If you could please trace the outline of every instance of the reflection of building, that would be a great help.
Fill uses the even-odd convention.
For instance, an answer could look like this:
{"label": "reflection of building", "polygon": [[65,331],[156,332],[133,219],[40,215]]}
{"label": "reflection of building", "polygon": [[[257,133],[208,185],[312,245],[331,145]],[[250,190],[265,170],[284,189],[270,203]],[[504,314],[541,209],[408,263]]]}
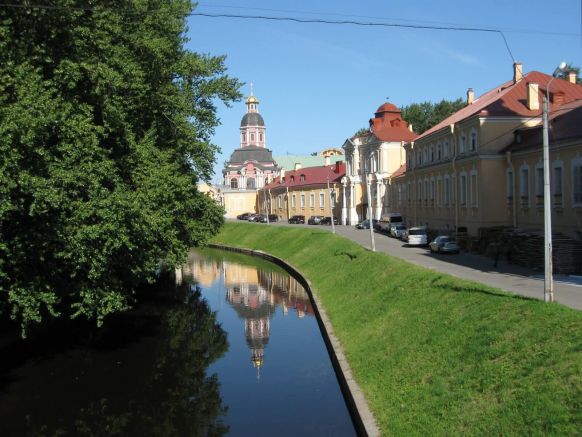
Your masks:
{"label": "reflection of building", "polygon": [[269,270],[260,270],[256,267],[223,261],[210,260],[196,252],[190,252],[188,262],[182,268],[177,270],[177,274],[195,278],[204,287],[208,288],[223,275],[226,292],[226,300],[244,322],[245,337],[247,344],[251,351],[251,361],[254,367],[260,368],[263,364],[265,348],[268,343],[270,335],[270,320],[276,310],[277,306],[281,307],[284,314],[288,314],[290,309],[295,311],[299,318],[314,315],[314,309],[308,294],[301,284],[294,278],[286,273]]}

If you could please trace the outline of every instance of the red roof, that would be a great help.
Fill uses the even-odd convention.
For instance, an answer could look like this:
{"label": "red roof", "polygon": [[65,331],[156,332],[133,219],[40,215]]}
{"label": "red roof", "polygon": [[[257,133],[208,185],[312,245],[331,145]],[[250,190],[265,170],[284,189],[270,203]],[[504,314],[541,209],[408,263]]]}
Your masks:
{"label": "red roof", "polygon": [[[549,138],[550,148],[559,142],[582,138],[582,98],[562,105],[556,108],[550,113],[549,132]],[[543,141],[543,127],[539,125],[534,127],[520,129],[516,131],[516,141],[503,150],[502,153],[508,150],[517,151],[534,147],[539,148]]]}
{"label": "red roof", "polygon": [[374,119],[373,117],[369,122],[372,133],[366,133],[357,137],[365,137],[370,135],[374,135],[381,141],[397,142],[414,140],[417,136],[417,134],[409,130],[408,123],[402,119],[401,112],[394,104],[388,103],[384,103],[376,110]]}
{"label": "red roof", "polygon": [[[547,84],[554,77],[537,71],[532,71],[524,76],[521,80],[516,83],[512,80],[505,83],[489,91],[473,101],[473,103],[466,106],[430,129],[424,132],[415,139],[420,140],[444,128],[478,114],[486,116],[506,116],[537,117],[541,115],[541,105],[542,95],[546,95]],[[563,103],[565,103],[582,98],[582,86],[570,83],[566,80],[556,78],[551,84],[550,102],[554,102],[553,96],[563,94]],[[538,110],[529,110],[527,106],[527,83],[537,83],[539,87],[539,96],[540,102]],[[551,112],[557,104],[550,103]]]}
{"label": "red roof", "polygon": [[405,174],[406,172],[406,164],[402,164],[391,176],[391,178],[393,178],[401,176]]}
{"label": "red roof", "polygon": [[341,178],[345,176],[346,170],[345,162],[336,162],[336,165],[309,167],[291,171],[286,171],[284,175],[284,181],[281,183],[281,177],[277,177],[264,188],[271,189],[281,187],[290,187],[288,188],[315,185],[327,184],[328,180],[330,184],[340,182]]}

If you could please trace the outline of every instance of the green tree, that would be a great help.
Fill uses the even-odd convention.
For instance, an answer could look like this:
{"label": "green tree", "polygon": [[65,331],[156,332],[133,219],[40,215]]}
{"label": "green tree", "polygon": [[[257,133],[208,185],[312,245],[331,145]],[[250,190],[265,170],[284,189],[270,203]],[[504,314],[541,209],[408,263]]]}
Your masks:
{"label": "green tree", "polygon": [[570,63],[566,64],[565,68],[559,71],[556,77],[566,80],[568,80],[568,74],[572,71],[576,73],[576,83],[578,84],[582,84],[582,78],[580,78],[580,67],[575,66]]}
{"label": "green tree", "polygon": [[364,127],[359,129],[355,132],[354,137],[358,137],[359,136],[364,135],[370,132],[370,129]]}
{"label": "green tree", "polygon": [[452,114],[461,109],[465,106],[465,101],[460,98],[453,101],[446,100],[444,99],[437,103],[427,101],[420,103],[413,103],[402,108],[402,116],[405,121],[412,125],[415,132],[422,133],[439,123]]}
{"label": "green tree", "polygon": [[189,247],[204,243],[223,223],[223,210],[211,200],[197,191],[196,182],[210,179],[217,149],[210,140],[217,122],[215,102],[229,103],[240,98],[240,83],[225,73],[224,59],[185,50],[186,17],[192,10],[191,0],[86,0],[81,10],[75,0],[54,0],[49,8],[0,6],[0,312],[21,323],[24,335],[29,326],[55,316],[85,317],[101,322],[109,314],[130,307],[135,288],[139,283],[152,278],[161,261],[171,266],[183,260]]}

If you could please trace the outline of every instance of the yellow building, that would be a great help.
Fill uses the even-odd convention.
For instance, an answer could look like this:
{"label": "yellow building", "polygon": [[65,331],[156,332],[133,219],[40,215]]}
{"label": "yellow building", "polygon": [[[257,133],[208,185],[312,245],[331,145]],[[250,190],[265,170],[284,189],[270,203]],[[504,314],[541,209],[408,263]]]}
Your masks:
{"label": "yellow building", "polygon": [[[369,131],[362,135],[358,135],[346,140],[343,146],[346,158],[346,176],[342,180],[342,224],[355,224],[368,217],[368,197],[371,204],[372,218],[379,219],[383,213],[392,212],[389,205],[385,202],[386,196],[387,180],[405,161],[404,142],[412,140],[417,136],[402,118],[400,110],[394,105],[390,103],[385,103],[378,108],[373,119],[369,121]],[[370,189],[369,197],[367,191],[368,185]]]}
{"label": "yellow building", "polygon": [[[513,79],[493,89],[476,99],[471,88],[467,93],[467,103],[465,107],[406,144],[406,168],[389,179],[390,189],[386,201],[390,208],[401,212],[409,225],[424,225],[431,229],[444,232],[463,231],[476,236],[481,228],[500,226],[520,226],[538,223],[541,218],[534,195],[539,187],[539,179],[534,178],[540,167],[541,145],[524,148],[517,147],[508,148],[515,140],[517,130],[539,126],[541,122],[542,95],[546,95],[550,81],[550,112],[556,114],[572,102],[582,98],[582,86],[568,80],[556,79],[549,75],[534,71],[523,76],[521,64],[515,63]],[[562,152],[555,148],[551,159],[562,172],[563,188],[570,179],[566,179],[567,161],[580,155],[580,144],[565,143]],[[580,225],[580,212],[563,214],[562,228],[570,230]],[[517,203],[517,196],[509,197],[519,185],[514,181],[520,176],[526,185],[523,194],[528,196],[526,203]]]}
{"label": "yellow building", "polygon": [[286,220],[295,215],[304,215],[306,221],[312,216],[334,217],[339,220],[341,210],[335,194],[339,193],[340,183],[345,174],[345,162],[339,161],[334,165],[302,168],[297,165],[295,170],[283,172],[280,177],[276,178],[263,189],[259,190],[257,196],[257,203],[259,212],[277,215],[280,220]]}

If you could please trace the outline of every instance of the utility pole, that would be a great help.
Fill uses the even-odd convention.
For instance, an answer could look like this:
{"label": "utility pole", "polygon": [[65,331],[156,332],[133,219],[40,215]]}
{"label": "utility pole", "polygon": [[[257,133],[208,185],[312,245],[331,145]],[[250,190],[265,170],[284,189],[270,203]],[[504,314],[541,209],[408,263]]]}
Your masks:
{"label": "utility pole", "polygon": [[335,234],[335,230],[334,217],[333,209],[335,201],[335,187],[331,192],[330,190],[329,177],[328,175],[327,182],[327,187],[330,198],[330,209],[331,219],[332,233]]}
{"label": "utility pole", "polygon": [[543,113],[543,161],[544,183],[544,268],[544,302],[549,303],[554,302],[552,254],[552,236],[551,213],[550,171],[549,164],[549,145],[548,122],[548,99],[543,95],[542,111]]}
{"label": "utility pole", "polygon": [[[371,244],[371,248],[372,252],[375,252],[375,241],[374,236],[373,223],[371,203],[371,197],[370,193],[371,185],[371,172],[366,171],[365,178],[366,176],[367,188],[368,215],[369,225]],[[371,160],[374,152],[370,152],[370,169],[371,167]],[[366,168],[368,167],[368,163],[366,163]]]}

